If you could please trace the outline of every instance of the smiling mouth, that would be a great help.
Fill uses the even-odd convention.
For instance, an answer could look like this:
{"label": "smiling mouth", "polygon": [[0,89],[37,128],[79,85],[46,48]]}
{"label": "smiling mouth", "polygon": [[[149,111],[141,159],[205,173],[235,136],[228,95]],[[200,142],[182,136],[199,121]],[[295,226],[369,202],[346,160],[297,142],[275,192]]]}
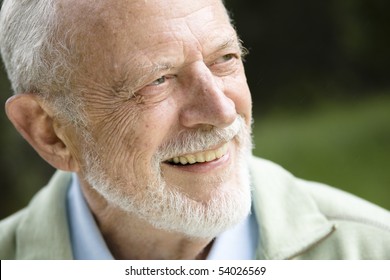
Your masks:
{"label": "smiling mouth", "polygon": [[210,162],[223,157],[223,156],[227,154],[228,150],[228,143],[225,143],[225,144],[218,148],[213,150],[204,151],[191,154],[182,155],[171,158],[166,161],[166,163],[173,165],[190,165],[200,163]]}

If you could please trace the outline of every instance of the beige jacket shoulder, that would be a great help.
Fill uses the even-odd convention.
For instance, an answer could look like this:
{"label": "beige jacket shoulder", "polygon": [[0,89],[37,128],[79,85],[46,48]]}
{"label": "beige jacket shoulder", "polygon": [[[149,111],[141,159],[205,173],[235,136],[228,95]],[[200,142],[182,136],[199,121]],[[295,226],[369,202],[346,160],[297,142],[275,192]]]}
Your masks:
{"label": "beige jacket shoulder", "polygon": [[0,222],[0,259],[38,259],[42,260],[51,259],[73,259],[71,247],[67,217],[66,204],[66,194],[71,178],[71,173],[66,173],[58,170],[49,182],[48,186],[44,187],[31,201],[29,205],[24,209]]}
{"label": "beige jacket shoulder", "polygon": [[[253,158],[251,165],[254,207],[259,226],[259,243],[256,256],[260,259],[390,259],[390,213],[385,210],[351,195],[318,183],[309,182],[298,179],[277,165],[265,160]],[[66,194],[71,178],[71,174],[59,171],[53,177],[49,184],[39,192],[25,209],[0,222],[0,259],[73,259],[66,210]]]}
{"label": "beige jacket shoulder", "polygon": [[276,164],[262,159],[254,158],[251,165],[254,189],[254,203],[256,215],[259,222],[260,243],[257,252],[259,259],[390,259],[390,212],[350,194],[322,184],[302,180],[296,178]]}

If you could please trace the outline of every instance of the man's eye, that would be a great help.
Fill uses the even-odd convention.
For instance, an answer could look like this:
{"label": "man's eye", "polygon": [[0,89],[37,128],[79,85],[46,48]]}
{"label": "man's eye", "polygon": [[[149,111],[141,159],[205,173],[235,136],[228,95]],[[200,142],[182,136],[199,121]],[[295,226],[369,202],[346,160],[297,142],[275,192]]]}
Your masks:
{"label": "man's eye", "polygon": [[232,54],[227,54],[222,56],[212,63],[212,65],[218,64],[221,63],[227,62],[235,58],[236,56],[235,54],[231,53]]}
{"label": "man's eye", "polygon": [[167,78],[164,76],[161,77],[157,79],[148,85],[151,86],[157,86],[164,83],[165,82]]}
{"label": "man's eye", "polygon": [[234,58],[236,56],[233,54],[228,54],[223,56],[222,55],[221,60],[226,61],[228,61]]}

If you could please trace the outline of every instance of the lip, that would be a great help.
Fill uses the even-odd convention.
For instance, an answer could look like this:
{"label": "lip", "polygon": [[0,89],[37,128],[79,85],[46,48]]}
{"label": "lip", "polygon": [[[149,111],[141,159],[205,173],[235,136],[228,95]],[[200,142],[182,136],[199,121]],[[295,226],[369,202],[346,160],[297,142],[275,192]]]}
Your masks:
{"label": "lip", "polygon": [[231,156],[231,145],[229,145],[227,153],[221,157],[212,161],[187,165],[174,165],[170,164],[167,162],[163,162],[163,165],[169,168],[172,168],[178,171],[181,171],[197,173],[206,173],[217,169],[222,168],[229,164]]}

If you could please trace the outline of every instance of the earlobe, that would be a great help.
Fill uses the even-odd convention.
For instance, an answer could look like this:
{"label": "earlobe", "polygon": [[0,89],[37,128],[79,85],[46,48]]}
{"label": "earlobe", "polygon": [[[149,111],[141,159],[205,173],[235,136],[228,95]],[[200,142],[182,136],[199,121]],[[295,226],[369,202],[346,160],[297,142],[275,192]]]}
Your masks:
{"label": "earlobe", "polygon": [[78,164],[66,144],[58,136],[54,127],[53,119],[42,101],[39,97],[33,94],[25,93],[27,94],[18,94],[8,99],[6,103],[6,113],[8,117],[18,131],[38,153],[41,157],[54,167],[58,169],[78,172]]}

